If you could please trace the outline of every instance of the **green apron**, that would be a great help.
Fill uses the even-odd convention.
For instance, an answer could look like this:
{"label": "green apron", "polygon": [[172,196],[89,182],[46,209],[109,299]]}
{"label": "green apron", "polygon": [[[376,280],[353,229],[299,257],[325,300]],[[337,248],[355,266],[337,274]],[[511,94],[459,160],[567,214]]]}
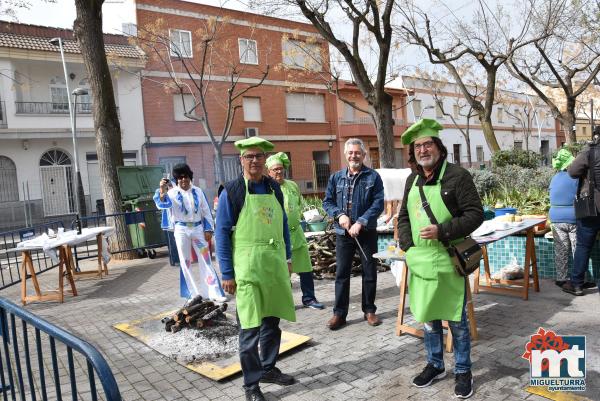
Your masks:
{"label": "green apron", "polygon": [[[407,206],[412,232],[413,246],[406,252],[406,262],[410,272],[409,287],[410,309],[416,321],[421,322],[428,322],[434,320],[460,321],[463,307],[465,284],[464,278],[458,275],[455,271],[450,257],[441,242],[437,240],[420,239],[420,229],[431,224],[426,212],[421,206],[422,202],[417,184],[418,177],[414,182],[408,195]],[[440,224],[448,221],[453,217],[444,204],[441,194],[441,181],[446,169],[446,162],[444,162],[436,185],[424,185],[423,190],[433,213]]]}
{"label": "green apron", "polygon": [[246,180],[246,192],[244,205],[241,211],[232,237],[233,249],[233,261],[236,284],[236,305],[241,327],[245,329],[260,327],[263,317],[277,317],[290,321],[295,321],[295,308],[292,295],[286,259],[285,244],[283,237],[283,211],[274,194],[249,194]]}
{"label": "green apron", "polygon": [[308,249],[306,238],[300,224],[300,220],[302,204],[302,198],[297,184],[289,180],[285,180],[281,187],[284,197],[284,203],[288,221],[292,251],[292,268],[294,273],[312,272],[312,266]]}

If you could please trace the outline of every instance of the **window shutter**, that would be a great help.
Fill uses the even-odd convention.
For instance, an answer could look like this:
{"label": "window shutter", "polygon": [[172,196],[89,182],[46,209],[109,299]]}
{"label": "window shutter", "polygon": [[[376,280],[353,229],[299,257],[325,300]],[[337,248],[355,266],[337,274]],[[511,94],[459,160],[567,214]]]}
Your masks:
{"label": "window shutter", "polygon": [[243,103],[244,121],[262,121],[261,111],[260,104],[260,98],[244,97],[243,99]]}
{"label": "window shutter", "polygon": [[[177,94],[178,95],[173,95],[174,115],[174,121],[195,121],[185,116],[184,115],[185,110],[189,110],[195,105],[195,101],[192,95],[188,94],[184,95],[185,107],[182,101],[181,95]],[[194,110],[193,115],[197,115],[196,110]]]}
{"label": "window shutter", "polygon": [[305,99],[306,121],[317,122],[325,122],[324,101],[324,96],[320,94],[305,94],[304,101]]}
{"label": "window shutter", "polygon": [[306,119],[305,115],[304,100],[304,94],[300,93],[286,93],[286,101],[287,119],[290,120],[305,121]]}
{"label": "window shutter", "polygon": [[344,121],[349,122],[353,122],[354,120],[354,108],[350,105],[346,103],[344,103]]}

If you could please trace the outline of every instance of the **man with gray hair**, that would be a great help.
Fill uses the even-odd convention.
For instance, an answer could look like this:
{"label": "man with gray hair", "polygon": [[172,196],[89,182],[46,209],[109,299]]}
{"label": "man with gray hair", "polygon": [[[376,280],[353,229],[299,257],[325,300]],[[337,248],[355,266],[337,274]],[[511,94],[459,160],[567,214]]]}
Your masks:
{"label": "man with gray hair", "polygon": [[377,277],[376,262],[372,255],[377,252],[377,219],[384,209],[384,191],[382,179],[376,171],[363,165],[366,154],[364,143],[360,139],[352,138],[345,141],[344,152],[348,167],[332,174],[329,180],[323,205],[324,210],[335,220],[334,226],[336,233],[336,273],[334,314],[327,325],[332,330],[337,330],[345,325],[349,304],[350,278],[352,263],[355,253],[358,252],[362,265],[362,309],[364,318],[370,326],[378,326],[381,322],[376,314],[375,300]]}

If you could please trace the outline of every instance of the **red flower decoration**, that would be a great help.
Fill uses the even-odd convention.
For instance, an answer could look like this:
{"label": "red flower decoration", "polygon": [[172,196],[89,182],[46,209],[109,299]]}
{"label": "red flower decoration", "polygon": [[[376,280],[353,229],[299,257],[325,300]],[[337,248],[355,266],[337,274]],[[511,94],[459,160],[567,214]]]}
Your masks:
{"label": "red flower decoration", "polygon": [[[556,350],[559,353],[565,350],[569,349],[570,345],[563,341],[562,337],[555,334],[555,332],[549,330],[547,331],[540,327],[535,335],[531,336],[531,340],[525,345],[525,352],[522,356],[522,358],[529,360],[531,364],[531,350],[537,350],[542,351],[550,349]],[[547,359],[542,360],[542,371],[547,371],[549,367],[549,363]],[[561,363],[565,361],[562,359]]]}

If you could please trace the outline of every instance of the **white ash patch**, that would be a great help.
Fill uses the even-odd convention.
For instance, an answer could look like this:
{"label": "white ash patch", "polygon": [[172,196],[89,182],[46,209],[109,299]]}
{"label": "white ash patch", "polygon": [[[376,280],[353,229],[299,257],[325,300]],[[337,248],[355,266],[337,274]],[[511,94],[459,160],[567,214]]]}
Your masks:
{"label": "white ash patch", "polygon": [[184,328],[175,333],[165,331],[164,325],[159,321],[152,321],[141,325],[147,336],[147,344],[158,352],[183,364],[208,361],[229,357],[238,353],[239,347],[238,339],[239,329],[235,322],[225,321],[220,321],[219,325],[198,329]]}

